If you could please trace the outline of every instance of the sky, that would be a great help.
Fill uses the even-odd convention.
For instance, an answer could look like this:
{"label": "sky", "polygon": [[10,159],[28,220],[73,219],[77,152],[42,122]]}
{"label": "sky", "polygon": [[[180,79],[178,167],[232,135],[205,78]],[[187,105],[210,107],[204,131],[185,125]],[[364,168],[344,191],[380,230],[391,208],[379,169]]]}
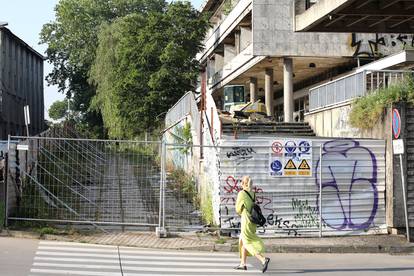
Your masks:
{"label": "sky", "polygon": [[[0,22],[8,22],[8,28],[16,35],[41,54],[44,54],[47,47],[47,45],[39,45],[39,34],[44,24],[54,20],[54,7],[60,0],[0,0]],[[47,111],[51,104],[56,101],[64,98],[63,94],[58,92],[57,86],[48,86],[45,80],[44,90],[45,106],[45,118],[49,119]],[[44,68],[44,76],[46,77],[53,67],[45,61]],[[197,9],[204,1],[204,0],[190,0]]]}

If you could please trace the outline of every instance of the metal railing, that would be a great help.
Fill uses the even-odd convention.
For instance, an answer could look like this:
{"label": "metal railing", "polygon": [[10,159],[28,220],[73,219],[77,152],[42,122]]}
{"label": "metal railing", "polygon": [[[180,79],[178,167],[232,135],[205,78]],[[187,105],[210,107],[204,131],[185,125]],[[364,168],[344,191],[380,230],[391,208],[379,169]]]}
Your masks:
{"label": "metal railing", "polygon": [[358,97],[364,96],[376,90],[388,87],[403,80],[407,74],[412,74],[414,71],[400,70],[363,70],[365,71],[353,73],[318,86],[309,90],[309,108],[310,112],[347,102]]}

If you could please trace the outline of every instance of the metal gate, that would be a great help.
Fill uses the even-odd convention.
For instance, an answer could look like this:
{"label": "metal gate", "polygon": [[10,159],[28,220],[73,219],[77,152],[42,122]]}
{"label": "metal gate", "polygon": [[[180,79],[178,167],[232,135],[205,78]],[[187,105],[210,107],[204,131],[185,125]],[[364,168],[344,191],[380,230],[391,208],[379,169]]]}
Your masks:
{"label": "metal gate", "polygon": [[19,140],[19,144],[9,144],[9,154],[14,157],[8,164],[7,217],[9,221],[23,220],[28,221],[40,221],[63,222],[114,225],[147,226],[158,226],[160,222],[160,161],[159,157],[160,143],[156,142],[72,139],[68,138],[32,137],[10,137],[10,139]]}
{"label": "metal gate", "polygon": [[185,171],[173,169],[166,160],[167,150],[166,144],[158,141],[93,140],[85,139],[50,137],[10,137],[10,140],[17,140],[17,143],[9,143],[8,148],[9,157],[6,203],[6,213],[7,221],[39,221],[59,223],[91,224],[104,230],[125,227],[148,230],[158,227],[162,228],[191,229],[200,228],[203,224],[197,203],[194,178],[189,178]]}

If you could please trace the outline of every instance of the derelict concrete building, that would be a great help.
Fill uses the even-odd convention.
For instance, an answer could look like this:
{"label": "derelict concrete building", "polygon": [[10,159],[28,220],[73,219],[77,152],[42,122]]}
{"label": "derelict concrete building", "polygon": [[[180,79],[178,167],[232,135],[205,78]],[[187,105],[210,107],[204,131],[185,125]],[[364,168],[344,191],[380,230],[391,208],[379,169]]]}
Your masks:
{"label": "derelict concrete building", "polygon": [[9,29],[0,26],[0,139],[7,139],[7,135],[26,135],[26,130],[24,116],[24,106],[29,104],[30,114],[30,122],[29,129],[30,135],[36,134],[44,129],[44,106],[43,83],[43,65],[44,57],[15,35]]}

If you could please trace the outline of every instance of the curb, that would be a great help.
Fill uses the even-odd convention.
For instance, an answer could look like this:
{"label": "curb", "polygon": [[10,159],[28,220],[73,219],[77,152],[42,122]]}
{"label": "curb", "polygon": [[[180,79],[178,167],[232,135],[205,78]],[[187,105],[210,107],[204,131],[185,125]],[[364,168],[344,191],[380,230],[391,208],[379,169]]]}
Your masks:
{"label": "curb", "polygon": [[[288,245],[270,245],[266,247],[266,253],[317,253],[324,254],[328,253],[337,254],[382,254],[401,255],[414,254],[414,244],[401,246],[391,246],[371,245],[363,246],[341,245],[312,246],[300,245]],[[22,238],[46,240],[56,241],[90,243],[73,238],[63,236],[48,234],[41,235],[41,234],[35,232],[8,230],[3,229],[0,233],[0,237],[7,237]],[[160,246],[139,246],[144,248],[178,250],[201,251],[210,252],[214,251],[219,252],[238,252],[238,245],[233,243],[215,244],[213,241],[211,245],[195,246],[185,246],[173,248],[167,248]],[[114,244],[102,243],[98,243],[100,244],[114,245]],[[135,246],[127,245],[133,247]]]}

